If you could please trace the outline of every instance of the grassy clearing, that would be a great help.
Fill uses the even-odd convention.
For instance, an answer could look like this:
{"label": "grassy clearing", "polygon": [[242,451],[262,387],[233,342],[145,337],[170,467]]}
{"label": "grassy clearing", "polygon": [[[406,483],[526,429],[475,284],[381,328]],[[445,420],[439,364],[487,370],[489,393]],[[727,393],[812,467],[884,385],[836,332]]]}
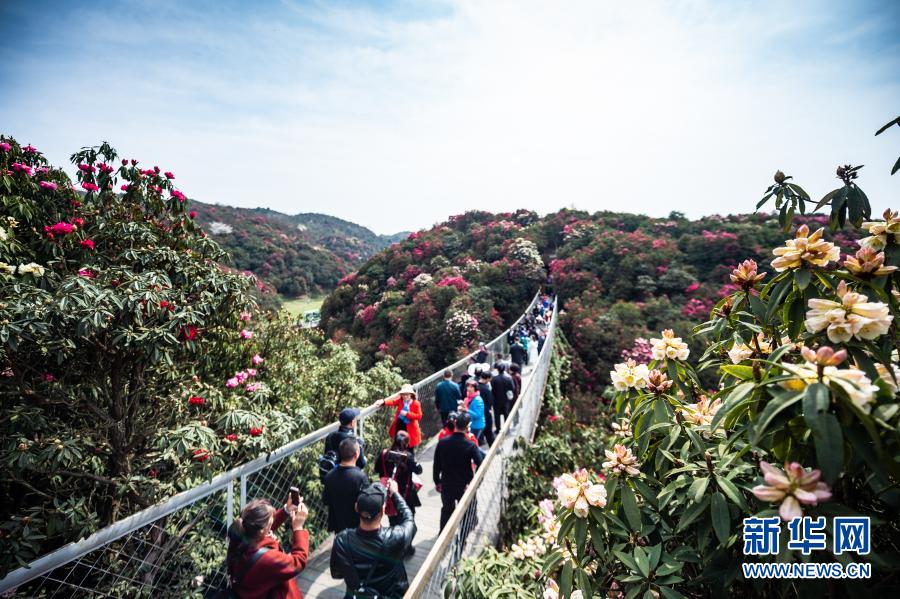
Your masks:
{"label": "grassy clearing", "polygon": [[291,299],[283,299],[282,304],[283,309],[287,310],[291,315],[298,316],[309,310],[319,310],[326,296],[322,296],[307,296]]}

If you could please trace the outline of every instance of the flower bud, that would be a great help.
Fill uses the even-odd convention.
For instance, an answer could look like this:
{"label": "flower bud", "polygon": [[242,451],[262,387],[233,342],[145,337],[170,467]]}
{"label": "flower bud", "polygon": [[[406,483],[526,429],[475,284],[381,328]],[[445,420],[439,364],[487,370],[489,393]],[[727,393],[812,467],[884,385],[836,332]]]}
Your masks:
{"label": "flower bud", "polygon": [[785,175],[782,171],[778,170],[774,175],[774,179],[777,184],[781,185],[784,183],[785,179]]}

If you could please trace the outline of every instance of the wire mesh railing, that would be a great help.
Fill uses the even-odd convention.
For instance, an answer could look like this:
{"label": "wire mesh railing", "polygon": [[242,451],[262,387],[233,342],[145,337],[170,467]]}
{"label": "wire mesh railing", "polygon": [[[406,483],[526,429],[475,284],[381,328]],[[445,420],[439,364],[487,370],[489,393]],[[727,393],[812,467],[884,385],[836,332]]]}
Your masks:
{"label": "wire mesh railing", "polygon": [[447,585],[448,576],[460,560],[474,554],[487,545],[496,544],[499,534],[499,521],[505,507],[507,496],[505,464],[516,452],[516,439],[523,438],[530,442],[533,438],[550,367],[557,320],[557,312],[555,302],[548,334],[538,361],[525,382],[522,392],[472,481],[419,570],[405,595],[405,599],[412,599],[453,596],[453,589]]}
{"label": "wire mesh railing", "polygon": [[[322,490],[318,472],[318,457],[324,453],[324,439],[339,426],[332,423],[269,453],[102,529],[85,539],[69,544],[10,573],[0,581],[0,594],[5,597],[68,598],[93,597],[210,597],[226,587],[227,528],[249,499],[264,498],[279,506],[285,501],[291,485],[299,488],[310,510],[306,528],[310,531],[310,547],[312,551],[327,538],[327,508],[321,500]],[[358,419],[358,435],[367,439],[366,453],[371,462],[387,442],[386,431],[395,411],[374,404],[362,410]],[[434,403],[434,391],[443,374],[442,370],[414,384],[423,407],[423,438],[428,438],[440,429],[440,418]],[[506,353],[508,346],[507,331],[487,344],[488,351]],[[458,377],[472,360],[473,354],[448,367]],[[516,327],[540,300],[538,293],[523,314],[510,328]],[[290,528],[284,526],[282,544],[290,547]]]}

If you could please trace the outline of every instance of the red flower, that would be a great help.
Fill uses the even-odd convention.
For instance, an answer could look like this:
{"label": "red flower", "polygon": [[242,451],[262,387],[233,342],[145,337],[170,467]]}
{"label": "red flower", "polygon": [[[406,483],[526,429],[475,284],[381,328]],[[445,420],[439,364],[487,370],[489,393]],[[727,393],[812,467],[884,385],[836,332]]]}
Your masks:
{"label": "red flower", "polygon": [[199,462],[203,462],[209,459],[210,455],[208,450],[202,448],[198,448],[193,451],[193,459]]}
{"label": "red flower", "polygon": [[46,382],[51,382],[55,381],[55,376],[51,373],[46,373],[42,376]]}
{"label": "red flower", "polygon": [[172,172],[168,172],[168,171],[164,173],[165,177],[170,180],[175,178],[174,174]]}
{"label": "red flower", "polygon": [[160,301],[159,306],[162,309],[168,309],[170,312],[175,310],[175,305],[167,301],[163,300],[164,301]]}
{"label": "red flower", "polygon": [[87,182],[83,182],[81,185],[84,190],[91,192],[99,191],[100,187],[92,183]]}
{"label": "red flower", "polygon": [[195,396],[191,396],[189,399],[189,405],[192,405],[201,406],[205,405],[205,400],[203,397]]}
{"label": "red flower", "polygon": [[227,441],[232,442],[236,442],[238,439],[238,435],[235,433],[230,433],[232,434],[228,434],[224,437]]}
{"label": "red flower", "polygon": [[197,214],[198,213],[194,210],[191,210],[189,213],[189,217],[192,219],[196,218]]}
{"label": "red flower", "polygon": [[260,436],[263,432],[263,427],[250,427],[249,432],[250,436],[256,437]]}
{"label": "red flower", "polygon": [[94,279],[97,275],[96,272],[89,268],[83,268],[78,271],[78,276],[83,276],[90,279]]}
{"label": "red flower", "polygon": [[81,241],[79,245],[88,249],[93,250],[95,247],[95,242],[90,239],[86,239]]}
{"label": "red flower", "polygon": [[177,198],[181,203],[185,202],[186,198],[186,197],[181,191],[172,189],[170,193],[172,197]]}
{"label": "red flower", "polygon": [[196,339],[197,335],[197,329],[193,325],[189,325],[182,328],[180,332],[180,336],[182,340],[187,341],[191,341]]}
{"label": "red flower", "polygon": [[149,476],[152,478],[156,478],[158,475],[158,470],[155,468],[151,468],[148,473],[148,477]]}
{"label": "red flower", "polygon": [[552,423],[553,422],[555,422],[560,418],[556,415],[551,414],[551,415],[548,416],[548,420]]}

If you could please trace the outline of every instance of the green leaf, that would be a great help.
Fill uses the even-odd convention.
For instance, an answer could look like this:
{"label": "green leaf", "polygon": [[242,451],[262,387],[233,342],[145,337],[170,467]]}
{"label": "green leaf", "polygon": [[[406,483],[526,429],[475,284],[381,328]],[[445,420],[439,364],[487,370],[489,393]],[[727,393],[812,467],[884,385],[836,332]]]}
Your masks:
{"label": "green leaf", "polygon": [[587,518],[578,518],[575,527],[575,533],[576,551],[580,559],[585,554],[587,546],[587,538],[588,522]]}
{"label": "green leaf", "polygon": [[709,477],[697,477],[692,483],[688,491],[688,495],[695,503],[700,501],[706,491],[709,481]]}
{"label": "green leaf", "polygon": [[562,597],[569,597],[572,591],[574,567],[572,560],[567,560],[563,567],[560,579],[560,593]]}
{"label": "green leaf", "polygon": [[637,504],[634,492],[628,484],[623,484],[621,489],[622,505],[627,520],[631,526],[635,531],[640,531],[641,527],[641,519],[640,510]]}
{"label": "green leaf", "polygon": [[818,465],[822,472],[823,480],[832,485],[843,469],[844,457],[844,443],[842,429],[836,417],[832,414],[827,413],[820,416],[818,420],[818,425],[813,431],[813,438],[815,442],[815,446]]}
{"label": "green leaf", "polygon": [[717,537],[722,545],[726,542],[730,534],[730,513],[724,497],[721,493],[717,492],[712,495],[711,502],[711,511],[713,528]]}
{"label": "green leaf", "polygon": [[800,290],[805,290],[808,286],[810,282],[812,277],[812,273],[809,269],[805,268],[800,268],[794,272],[794,280]]}
{"label": "green leaf", "polygon": [[728,498],[730,500],[746,512],[749,512],[749,507],[737,486],[731,481],[721,477],[717,477],[716,480],[717,484],[722,491]]}
{"label": "green leaf", "polygon": [[774,398],[767,403],[753,424],[750,439],[753,444],[758,444],[760,439],[763,435],[772,421],[777,415],[803,398],[804,393],[792,395],[787,394]]}
{"label": "green leaf", "polygon": [[748,380],[753,379],[753,369],[751,366],[728,364],[720,366],[720,370],[740,380]]}
{"label": "green leaf", "polygon": [[634,547],[634,558],[640,572],[645,578],[649,578],[650,572],[650,561],[649,556],[645,550],[639,546]]}
{"label": "green leaf", "polygon": [[817,204],[814,209],[814,211],[817,211],[830,202],[845,188],[838,188],[826,194]]}
{"label": "green leaf", "polygon": [[821,383],[816,383],[807,386],[804,394],[802,407],[805,420],[810,429],[815,430],[818,426],[819,417],[820,413],[826,411],[830,402],[830,391],[827,386]]}

